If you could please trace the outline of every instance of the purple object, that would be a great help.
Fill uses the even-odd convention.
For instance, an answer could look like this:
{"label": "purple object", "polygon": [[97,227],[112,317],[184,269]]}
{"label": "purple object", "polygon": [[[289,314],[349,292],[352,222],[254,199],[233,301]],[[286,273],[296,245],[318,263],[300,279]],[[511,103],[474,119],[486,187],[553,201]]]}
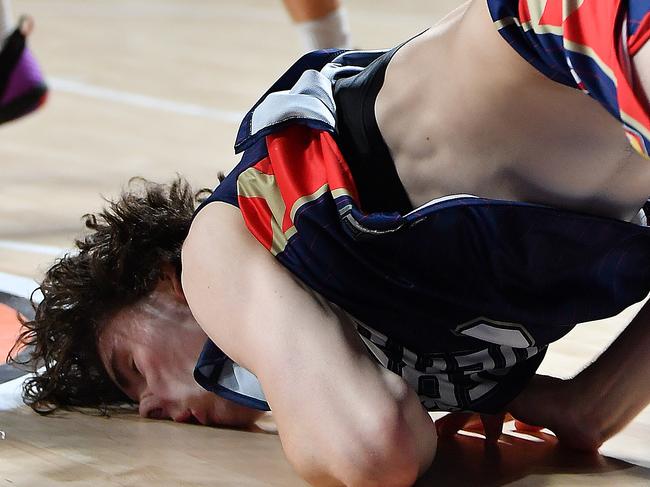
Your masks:
{"label": "purple object", "polygon": [[30,50],[26,47],[23,51],[20,59],[10,75],[6,89],[0,100],[0,105],[6,104],[19,97],[28,93],[36,88],[41,89],[44,84],[44,77],[35,59]]}

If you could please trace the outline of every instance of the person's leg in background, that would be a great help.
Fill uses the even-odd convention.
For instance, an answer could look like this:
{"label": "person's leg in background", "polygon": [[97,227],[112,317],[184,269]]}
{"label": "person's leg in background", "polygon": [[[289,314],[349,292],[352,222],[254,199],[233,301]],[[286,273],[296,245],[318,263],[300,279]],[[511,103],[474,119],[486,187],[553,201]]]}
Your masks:
{"label": "person's leg in background", "polygon": [[346,9],[339,0],[283,0],[286,8],[296,26],[304,50],[309,51],[327,48],[338,48],[351,49],[351,37],[349,23]]}
{"label": "person's leg in background", "polygon": [[0,37],[2,41],[8,36],[15,27],[10,0],[0,0]]}
{"label": "person's leg in background", "polygon": [[26,40],[33,29],[33,20],[29,17],[21,17],[17,24],[13,16],[11,0],[0,0],[0,124],[16,119],[33,111],[43,104],[46,98],[47,90],[42,73],[32,54],[26,45]]}

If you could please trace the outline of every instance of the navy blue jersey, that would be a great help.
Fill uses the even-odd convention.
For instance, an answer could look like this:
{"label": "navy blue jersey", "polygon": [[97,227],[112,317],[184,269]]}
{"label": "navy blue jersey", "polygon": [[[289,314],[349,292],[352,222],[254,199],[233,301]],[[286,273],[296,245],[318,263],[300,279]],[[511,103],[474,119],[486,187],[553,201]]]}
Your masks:
{"label": "navy blue jersey", "polygon": [[[244,153],[241,161],[203,205],[218,202],[238,206],[249,231],[289,271],[341,312],[341,318],[356,328],[371,352],[383,366],[401,375],[417,392],[423,405],[430,410],[470,410],[493,413],[501,409],[522,389],[539,365],[549,344],[567,334],[576,324],[612,316],[644,298],[650,290],[650,232],[641,211],[636,224],[527,203],[486,199],[470,195],[450,195],[406,212],[365,212],[348,165],[337,145],[336,110],[331,88],[335,80],[358,73],[384,52],[355,52],[323,51],[309,54],[298,61],[250,111],[240,129],[235,149]],[[207,343],[194,373],[203,387],[251,407],[268,408],[256,378],[229,360],[213,342]]]}

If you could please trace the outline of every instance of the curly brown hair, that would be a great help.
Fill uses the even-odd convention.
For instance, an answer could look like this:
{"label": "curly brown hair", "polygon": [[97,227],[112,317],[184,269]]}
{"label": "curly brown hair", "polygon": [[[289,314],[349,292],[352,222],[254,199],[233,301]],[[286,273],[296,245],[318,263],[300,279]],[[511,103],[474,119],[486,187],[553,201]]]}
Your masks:
{"label": "curly brown hair", "polygon": [[[38,290],[42,293],[42,300],[37,303],[32,299],[35,315],[33,320],[22,319],[23,329],[11,353],[13,362],[33,370],[45,368],[24,382],[22,399],[38,413],[47,414],[59,409],[95,408],[105,415],[114,406],[132,402],[110,379],[99,358],[97,350],[97,336],[103,322],[116,311],[135,302],[152,291],[161,276],[161,264],[171,263],[180,275],[182,245],[188,233],[194,212],[207,190],[195,193],[187,181],[179,177],[166,186],[135,177],[117,200],[108,202],[107,207],[97,214],[88,214],[83,217],[88,233],[74,242],[78,251],[64,255],[48,270]],[[27,360],[20,362],[15,353],[25,345],[31,352]]]}

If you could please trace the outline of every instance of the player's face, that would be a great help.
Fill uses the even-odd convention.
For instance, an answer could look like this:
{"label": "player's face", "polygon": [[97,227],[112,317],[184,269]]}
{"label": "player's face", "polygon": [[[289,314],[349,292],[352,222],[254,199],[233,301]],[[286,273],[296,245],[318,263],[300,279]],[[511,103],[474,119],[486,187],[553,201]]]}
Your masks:
{"label": "player's face", "polygon": [[202,389],[193,379],[193,368],[207,337],[194,319],[186,303],[170,292],[158,290],[137,303],[119,311],[105,323],[98,339],[99,355],[110,377],[130,398],[139,403],[140,416],[159,419],[171,419],[178,422],[192,422],[209,425],[244,426],[252,423],[261,415],[258,411],[240,406]]}

